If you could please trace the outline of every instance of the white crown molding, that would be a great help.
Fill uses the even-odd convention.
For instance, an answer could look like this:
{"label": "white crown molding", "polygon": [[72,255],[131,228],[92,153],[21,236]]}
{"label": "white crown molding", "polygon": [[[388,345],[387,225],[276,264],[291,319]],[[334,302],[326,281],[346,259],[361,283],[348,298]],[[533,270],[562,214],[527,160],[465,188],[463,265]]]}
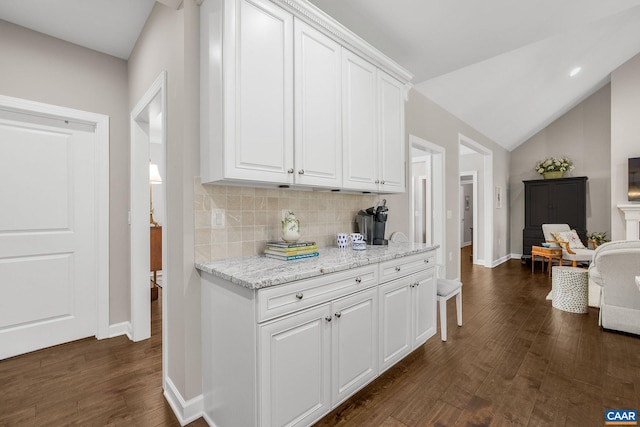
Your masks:
{"label": "white crown molding", "polygon": [[[335,40],[355,53],[369,61],[395,78],[399,80],[404,84],[412,80],[414,75],[344,26],[307,0],[270,0],[274,3],[287,10],[299,18],[302,19]],[[407,89],[407,94],[410,87],[410,85]]]}

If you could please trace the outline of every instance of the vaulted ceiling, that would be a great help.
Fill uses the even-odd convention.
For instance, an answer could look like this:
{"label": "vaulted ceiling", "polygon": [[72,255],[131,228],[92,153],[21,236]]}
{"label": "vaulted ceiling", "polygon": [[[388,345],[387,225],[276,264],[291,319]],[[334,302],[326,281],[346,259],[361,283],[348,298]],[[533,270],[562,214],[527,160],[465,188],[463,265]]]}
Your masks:
{"label": "vaulted ceiling", "polygon": [[[416,89],[508,150],[513,149],[607,83],[613,70],[640,52],[640,0],[538,0],[534,1],[492,0],[474,1],[462,0],[309,0],[415,75],[413,82]],[[153,0],[0,0],[0,18],[55,37],[118,57],[127,59],[154,4]],[[177,7],[181,0],[159,0],[172,7]],[[582,70],[572,78],[568,74],[578,66]]]}

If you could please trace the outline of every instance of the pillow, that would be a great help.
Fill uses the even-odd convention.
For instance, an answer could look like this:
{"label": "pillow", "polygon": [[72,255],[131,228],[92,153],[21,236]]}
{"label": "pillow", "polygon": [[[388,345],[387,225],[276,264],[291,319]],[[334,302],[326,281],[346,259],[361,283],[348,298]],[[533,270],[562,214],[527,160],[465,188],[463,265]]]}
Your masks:
{"label": "pillow", "polygon": [[573,230],[567,231],[553,232],[551,233],[556,240],[562,242],[568,242],[569,248],[574,249],[586,249],[579,237],[576,231],[572,229]]}

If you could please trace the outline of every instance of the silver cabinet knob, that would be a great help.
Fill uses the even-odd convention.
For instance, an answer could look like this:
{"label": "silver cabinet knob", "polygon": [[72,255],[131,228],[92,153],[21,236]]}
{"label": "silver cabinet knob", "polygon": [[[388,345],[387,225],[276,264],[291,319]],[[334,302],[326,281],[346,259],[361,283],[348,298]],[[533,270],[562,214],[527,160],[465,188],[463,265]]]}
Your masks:
{"label": "silver cabinet knob", "polygon": [[335,315],[336,318],[340,318],[341,316],[341,312],[336,312]]}
{"label": "silver cabinet knob", "polygon": [[424,263],[429,264],[429,259],[425,259],[424,262]]}
{"label": "silver cabinet knob", "polygon": [[381,180],[381,184],[385,184],[385,181],[383,180]]}
{"label": "silver cabinet knob", "polygon": [[418,281],[416,281],[415,284],[416,287],[420,285],[420,282]]}
{"label": "silver cabinet knob", "polygon": [[380,181],[376,179],[375,182],[377,184],[381,183],[380,182]]}
{"label": "silver cabinet knob", "polygon": [[396,272],[398,272],[402,269],[398,266],[396,266],[395,269]]}
{"label": "silver cabinet knob", "polygon": [[287,172],[290,174],[293,174],[294,173],[294,169],[293,168],[289,168]]}
{"label": "silver cabinet knob", "polygon": [[304,170],[305,169],[300,169],[298,172],[298,174],[303,175],[305,173]]}
{"label": "silver cabinet knob", "polygon": [[361,277],[356,277],[355,280],[357,284],[358,282],[358,284],[362,282],[362,281]]}
{"label": "silver cabinet knob", "polygon": [[332,318],[332,316],[328,315],[326,317],[325,315],[325,319],[327,322],[331,322]]}
{"label": "silver cabinet knob", "polygon": [[303,293],[297,293],[296,296],[297,299],[299,300],[303,299]]}

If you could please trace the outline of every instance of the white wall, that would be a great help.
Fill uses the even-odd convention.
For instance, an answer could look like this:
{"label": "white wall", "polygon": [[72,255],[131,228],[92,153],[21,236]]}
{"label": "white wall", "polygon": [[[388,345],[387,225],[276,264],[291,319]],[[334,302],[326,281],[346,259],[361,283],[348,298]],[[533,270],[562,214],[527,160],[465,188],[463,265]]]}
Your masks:
{"label": "white wall", "polygon": [[640,55],[637,55],[613,72],[611,76],[611,200],[610,208],[611,220],[611,236],[613,240],[626,239],[624,215],[617,208],[617,204],[628,204],[628,157],[640,157]]}
{"label": "white wall", "polygon": [[110,309],[109,320],[112,325],[129,320],[130,307],[129,292],[129,227],[127,221],[129,198],[129,124],[127,100],[127,64],[123,60],[85,48],[0,20],[0,55],[2,59],[0,85],[0,94],[19,98],[108,115],[110,119],[109,131],[110,185],[109,203],[110,227],[109,240]]}

